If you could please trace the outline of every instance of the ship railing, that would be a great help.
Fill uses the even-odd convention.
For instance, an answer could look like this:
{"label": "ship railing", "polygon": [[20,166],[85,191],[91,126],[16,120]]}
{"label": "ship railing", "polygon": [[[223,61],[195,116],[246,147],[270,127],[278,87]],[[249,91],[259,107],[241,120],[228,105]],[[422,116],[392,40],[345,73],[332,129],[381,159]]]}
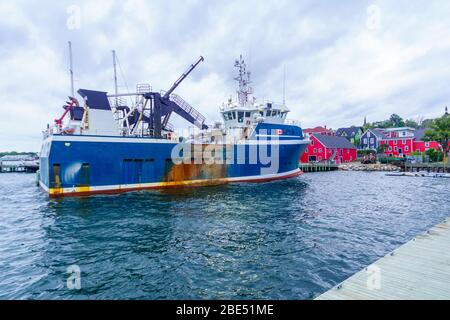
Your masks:
{"label": "ship railing", "polygon": [[286,124],[291,125],[293,125],[301,127],[301,122],[297,120],[293,119],[286,119]]}
{"label": "ship railing", "polygon": [[145,83],[141,83],[136,85],[136,93],[143,94],[148,93],[152,91],[152,88],[150,84]]}
{"label": "ship railing", "polygon": [[170,95],[170,99],[176,103],[185,111],[189,114],[193,116],[197,125],[199,124],[202,125],[205,121],[207,119],[188,103],[186,101],[176,94],[171,93],[173,94]]}
{"label": "ship railing", "polygon": [[167,123],[164,128],[166,131],[170,131],[173,132],[174,130],[174,128],[173,124],[169,123]]}

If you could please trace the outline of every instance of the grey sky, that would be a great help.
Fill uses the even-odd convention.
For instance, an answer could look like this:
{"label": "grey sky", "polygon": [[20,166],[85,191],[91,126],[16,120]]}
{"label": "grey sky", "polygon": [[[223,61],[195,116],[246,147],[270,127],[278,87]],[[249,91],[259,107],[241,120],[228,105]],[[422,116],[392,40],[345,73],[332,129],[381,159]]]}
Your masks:
{"label": "grey sky", "polygon": [[[206,59],[177,90],[179,94],[206,115],[209,121],[219,120],[218,108],[235,90],[233,61],[242,53],[252,71],[255,96],[282,101],[283,66],[286,65],[287,77],[286,99],[291,111],[290,117],[301,121],[304,127],[322,125],[333,127],[361,124],[365,115],[371,121],[384,119],[394,112],[406,118],[440,116],[448,100],[450,41],[450,3],[441,1],[210,1],[13,1],[0,0],[0,94],[2,98],[0,124],[0,150],[39,151],[42,129],[62,113],[62,106],[69,91],[67,40],[71,40],[74,48],[75,87],[112,91],[113,86],[111,56],[111,49],[116,49],[129,89],[133,91],[136,83],[150,83],[155,90],[167,89],[185,68],[201,54]],[[80,28],[72,28],[71,11],[73,4],[81,9]],[[126,91],[123,79],[119,76],[121,91]],[[182,121],[174,120],[174,125],[183,125]]]}

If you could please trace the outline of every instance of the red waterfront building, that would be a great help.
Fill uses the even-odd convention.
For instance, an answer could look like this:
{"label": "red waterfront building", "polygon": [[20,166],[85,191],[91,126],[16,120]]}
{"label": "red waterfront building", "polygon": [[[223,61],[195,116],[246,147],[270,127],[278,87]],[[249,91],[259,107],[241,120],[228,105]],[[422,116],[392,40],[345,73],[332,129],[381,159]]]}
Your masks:
{"label": "red waterfront building", "polygon": [[340,164],[339,163],[355,161],[357,157],[357,148],[345,138],[332,135],[323,135],[319,133],[315,133],[308,136],[311,142],[304,154],[302,155],[300,160],[302,163],[330,161]]}
{"label": "red waterfront building", "polygon": [[331,136],[335,136],[335,132],[333,130],[329,129],[325,126],[324,127],[320,126],[316,126],[318,127],[311,128],[307,128],[303,129],[303,132],[306,138],[309,138],[311,135],[316,134]]}
{"label": "red waterfront building", "polygon": [[384,129],[381,139],[379,139],[379,145],[386,145],[384,151],[385,155],[397,157],[407,156],[413,152],[424,152],[427,150],[432,149],[439,150],[441,147],[439,143],[435,141],[428,141],[430,142],[423,141],[423,137],[427,129],[417,129],[417,130],[410,128],[392,128],[388,129]]}

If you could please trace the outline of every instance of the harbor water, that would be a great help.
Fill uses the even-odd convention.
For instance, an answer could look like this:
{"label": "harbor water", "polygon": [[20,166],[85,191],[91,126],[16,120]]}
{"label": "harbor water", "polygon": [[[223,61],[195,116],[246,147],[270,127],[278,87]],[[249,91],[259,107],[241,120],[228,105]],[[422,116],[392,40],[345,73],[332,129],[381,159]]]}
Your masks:
{"label": "harbor water", "polygon": [[[51,199],[35,185],[35,175],[19,174],[0,174],[0,299],[312,299],[425,230],[440,222],[450,214],[450,180],[416,177],[389,177],[380,172],[336,172],[308,173],[295,179],[261,184],[241,184],[162,191],[144,191],[119,195],[78,198]],[[80,289],[67,286],[72,270],[79,270]]]}

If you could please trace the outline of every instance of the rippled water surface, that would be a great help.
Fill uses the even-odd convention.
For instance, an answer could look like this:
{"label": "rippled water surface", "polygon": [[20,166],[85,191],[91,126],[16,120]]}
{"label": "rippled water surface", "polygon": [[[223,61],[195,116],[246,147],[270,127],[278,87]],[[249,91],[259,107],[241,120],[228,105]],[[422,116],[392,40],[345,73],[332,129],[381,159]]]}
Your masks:
{"label": "rippled water surface", "polygon": [[[115,196],[102,196],[51,200],[35,186],[35,175],[15,174],[0,174],[0,298],[5,299],[204,299],[311,299],[410,239],[417,234],[440,222],[450,214],[450,179],[388,177],[381,173],[345,172],[308,174],[291,180],[261,184],[245,184],[166,191],[137,192]],[[69,290],[66,285],[68,266],[76,264],[81,268],[81,290]]]}

